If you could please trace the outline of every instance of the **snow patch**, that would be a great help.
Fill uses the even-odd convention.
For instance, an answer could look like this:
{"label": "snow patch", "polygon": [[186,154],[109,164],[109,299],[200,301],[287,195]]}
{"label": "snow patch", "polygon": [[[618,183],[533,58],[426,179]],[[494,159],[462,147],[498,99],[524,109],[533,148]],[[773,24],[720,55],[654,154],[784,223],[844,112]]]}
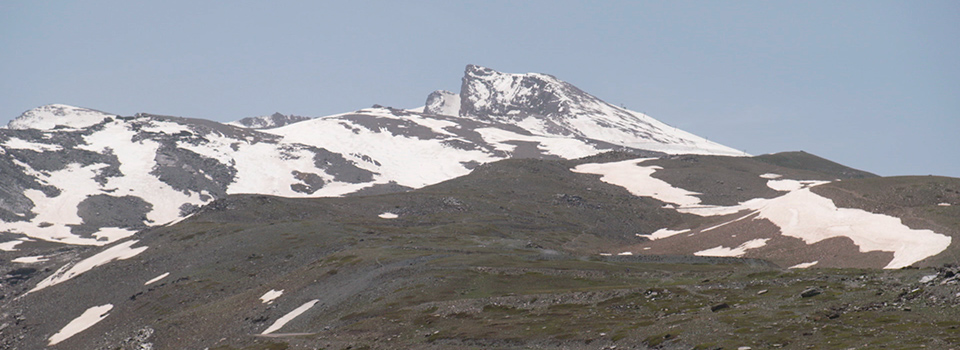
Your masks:
{"label": "snow patch", "polygon": [[645,237],[651,240],[655,240],[669,237],[680,234],[685,233],[690,231],[690,229],[678,230],[671,230],[666,228],[662,228],[649,235],[636,234],[639,237]]}
{"label": "snow patch", "polygon": [[820,261],[812,261],[814,262],[809,262],[801,263],[788,267],[788,269],[795,269],[808,268],[817,264]]}
{"label": "snow patch", "polygon": [[799,190],[805,188],[811,187],[822,184],[829,183],[829,181],[816,181],[810,180],[806,181],[792,180],[771,180],[767,182],[767,186],[772,189],[783,192],[787,192]]}
{"label": "snow patch", "polygon": [[113,308],[113,304],[106,304],[104,305],[91,307],[85,311],[78,317],[71,321],[58,332],[49,338],[48,347],[59,343],[71,337],[76,334],[85,330],[101,321],[108,316],[108,312]]}
{"label": "snow patch", "polygon": [[262,303],[267,304],[272,303],[274,300],[282,295],[284,290],[275,290],[271,289],[271,290],[267,292],[263,295],[260,298],[262,302]]}
{"label": "snow patch", "polygon": [[278,319],[270,326],[260,334],[269,334],[274,332],[278,330],[283,327],[287,323],[308,310],[314,306],[319,300],[316,299],[309,301]]}
{"label": "snow patch", "polygon": [[383,219],[395,219],[399,217],[397,214],[389,212],[385,212],[380,214],[377,216]]}
{"label": "snow patch", "polygon": [[[759,211],[753,211],[748,214],[736,219],[719,224],[702,230],[699,232],[706,232],[735,222],[740,221],[757,213]],[[732,237],[736,237],[736,235],[732,235]]]}
{"label": "snow patch", "polygon": [[938,206],[942,206],[944,207],[951,206],[951,204],[949,203],[943,202],[945,203],[938,203]]}
{"label": "snow patch", "polygon": [[693,253],[697,256],[707,256],[730,257],[740,257],[744,255],[747,250],[759,248],[765,246],[766,242],[770,240],[769,238],[765,238],[761,239],[756,239],[748,241],[735,248],[730,248],[719,246]]}
{"label": "snow patch", "polygon": [[25,257],[19,257],[12,260],[10,261],[16,263],[30,264],[42,262],[48,260],[48,258],[43,256],[27,256]]}
{"label": "snow patch", "polygon": [[938,275],[934,274],[935,275],[931,275],[923,276],[919,281],[919,283],[927,283],[932,281],[935,280]]}
{"label": "snow patch", "polygon": [[576,173],[595,174],[601,175],[601,181],[623,187],[636,196],[652,197],[665,202],[675,204],[681,207],[695,206],[700,204],[700,198],[693,196],[701,193],[690,191],[674,187],[665,181],[651,177],[653,173],[662,168],[658,166],[639,166],[644,162],[656,158],[643,158],[637,159],[606,163],[593,163],[581,164],[571,170]]}
{"label": "snow patch", "polygon": [[75,264],[67,264],[40,282],[32,289],[28,293],[32,293],[57,284],[62,283],[94,268],[116,260],[123,260],[131,258],[145,251],[149,247],[145,247],[132,248],[131,246],[137,243],[139,240],[132,240],[118,244]]}
{"label": "snow patch", "polygon": [[22,239],[13,240],[0,243],[0,251],[17,251],[16,246],[23,243],[24,242],[30,240],[21,238]]}
{"label": "snow patch", "polygon": [[777,179],[782,177],[782,175],[773,173],[764,173],[766,174],[761,174],[759,177],[766,179]]}
{"label": "snow patch", "polygon": [[162,279],[170,275],[170,273],[168,272],[166,272],[162,274],[145,282],[144,285],[149,285],[153,283],[157,282]]}
{"label": "snow patch", "polygon": [[32,150],[38,152],[54,151],[58,151],[63,150],[63,146],[52,144],[47,144],[28,141],[18,138],[13,137],[8,140],[1,145],[4,147],[10,149],[17,149]]}

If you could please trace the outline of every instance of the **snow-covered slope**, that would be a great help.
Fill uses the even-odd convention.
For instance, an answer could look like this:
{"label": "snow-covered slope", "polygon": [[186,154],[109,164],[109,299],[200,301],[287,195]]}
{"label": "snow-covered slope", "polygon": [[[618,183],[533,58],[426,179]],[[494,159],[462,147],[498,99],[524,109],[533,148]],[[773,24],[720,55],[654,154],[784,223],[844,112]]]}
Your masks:
{"label": "snow-covered slope", "polygon": [[460,94],[443,91],[431,93],[421,111],[377,106],[352,112],[313,119],[277,114],[222,124],[210,121],[145,114],[123,117],[83,108],[60,105],[43,106],[24,113],[0,131],[0,169],[6,178],[0,187],[0,245],[26,237],[72,244],[106,244],[126,237],[141,229],[179,220],[206,203],[229,194],[252,193],[294,197],[339,196],[354,193],[379,193],[417,188],[465,175],[477,165],[507,158],[578,158],[616,149],[643,152],[726,154],[743,155],[735,150],[674,129],[647,116],[612,106],[554,77],[541,74],[508,74],[468,65]]}
{"label": "snow-covered slope", "polygon": [[7,127],[11,129],[30,129],[51,130],[58,127],[65,128],[81,128],[88,127],[101,122],[106,118],[114,116],[102,112],[90,109],[59,104],[52,104],[39,107],[25,112],[20,116],[9,123]]}

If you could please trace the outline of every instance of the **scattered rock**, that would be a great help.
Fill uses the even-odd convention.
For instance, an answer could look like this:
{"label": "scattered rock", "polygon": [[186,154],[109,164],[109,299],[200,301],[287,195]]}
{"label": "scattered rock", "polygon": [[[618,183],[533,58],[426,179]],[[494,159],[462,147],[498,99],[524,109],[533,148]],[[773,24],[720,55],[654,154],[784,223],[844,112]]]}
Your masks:
{"label": "scattered rock", "polygon": [[803,298],[807,298],[819,295],[823,292],[817,288],[809,288],[801,292],[800,296]]}
{"label": "scattered rock", "polygon": [[716,312],[720,310],[726,309],[730,307],[727,303],[721,303],[711,307],[711,311],[714,312]]}

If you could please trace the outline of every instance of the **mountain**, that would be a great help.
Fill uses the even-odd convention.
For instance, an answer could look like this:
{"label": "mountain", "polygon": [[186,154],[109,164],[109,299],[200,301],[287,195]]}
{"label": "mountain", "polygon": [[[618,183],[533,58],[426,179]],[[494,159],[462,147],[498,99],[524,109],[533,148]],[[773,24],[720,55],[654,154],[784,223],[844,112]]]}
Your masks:
{"label": "mountain", "polygon": [[960,232],[960,179],[929,176],[881,177],[800,151],[752,156],[673,128],[645,115],[616,107],[546,74],[509,74],[467,65],[460,94],[440,90],[429,94],[422,110],[378,106],[314,119],[272,117],[229,123],[142,113],[124,116],[57,104],[28,111],[0,131],[0,342],[0,349],[304,349],[589,348],[684,349],[799,348],[954,347],[960,296],[960,268],[956,256]]}
{"label": "mountain", "polygon": [[508,158],[578,158],[616,149],[648,152],[743,155],[738,151],[674,129],[641,114],[610,105],[552,77],[540,74],[506,74],[471,65],[467,67],[463,90],[456,99],[452,93],[437,92],[430,95],[423,112],[377,106],[352,112],[313,119],[276,114],[224,124],[210,121],[142,113],[125,117],[88,109],[59,105],[44,106],[24,113],[0,131],[0,168],[9,179],[0,190],[0,241],[35,239],[72,244],[107,245],[142,229],[181,220],[202,205],[229,194],[252,193],[297,197],[314,197],[380,193],[418,188],[467,174],[476,165]]}

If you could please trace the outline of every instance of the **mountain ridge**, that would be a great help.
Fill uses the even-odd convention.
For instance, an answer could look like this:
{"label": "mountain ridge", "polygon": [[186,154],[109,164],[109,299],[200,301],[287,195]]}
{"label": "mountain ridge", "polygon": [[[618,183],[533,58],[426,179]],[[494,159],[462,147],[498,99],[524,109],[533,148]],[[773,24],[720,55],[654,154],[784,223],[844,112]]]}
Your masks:
{"label": "mountain ridge", "polygon": [[[318,118],[310,118],[277,114],[227,123],[143,113],[121,116],[79,107],[49,104],[26,112],[0,130],[1,162],[13,181],[0,190],[0,231],[10,238],[50,240],[74,244],[108,244],[144,228],[177,221],[205,203],[232,193],[258,193],[285,196],[335,196],[415,189],[467,174],[477,165],[507,158],[573,159],[610,150],[632,150],[636,152],[693,153],[744,155],[737,151],[676,130],[659,128],[652,118],[612,106],[556,78],[538,73],[508,74],[470,64],[464,73],[464,89],[460,94],[432,92],[422,111],[377,106]],[[648,127],[641,132],[631,132],[633,127]],[[588,128],[590,132],[572,132],[578,128]],[[488,84],[492,76],[499,86]],[[98,217],[107,210],[115,214]],[[515,93],[522,86],[524,94]]]}

